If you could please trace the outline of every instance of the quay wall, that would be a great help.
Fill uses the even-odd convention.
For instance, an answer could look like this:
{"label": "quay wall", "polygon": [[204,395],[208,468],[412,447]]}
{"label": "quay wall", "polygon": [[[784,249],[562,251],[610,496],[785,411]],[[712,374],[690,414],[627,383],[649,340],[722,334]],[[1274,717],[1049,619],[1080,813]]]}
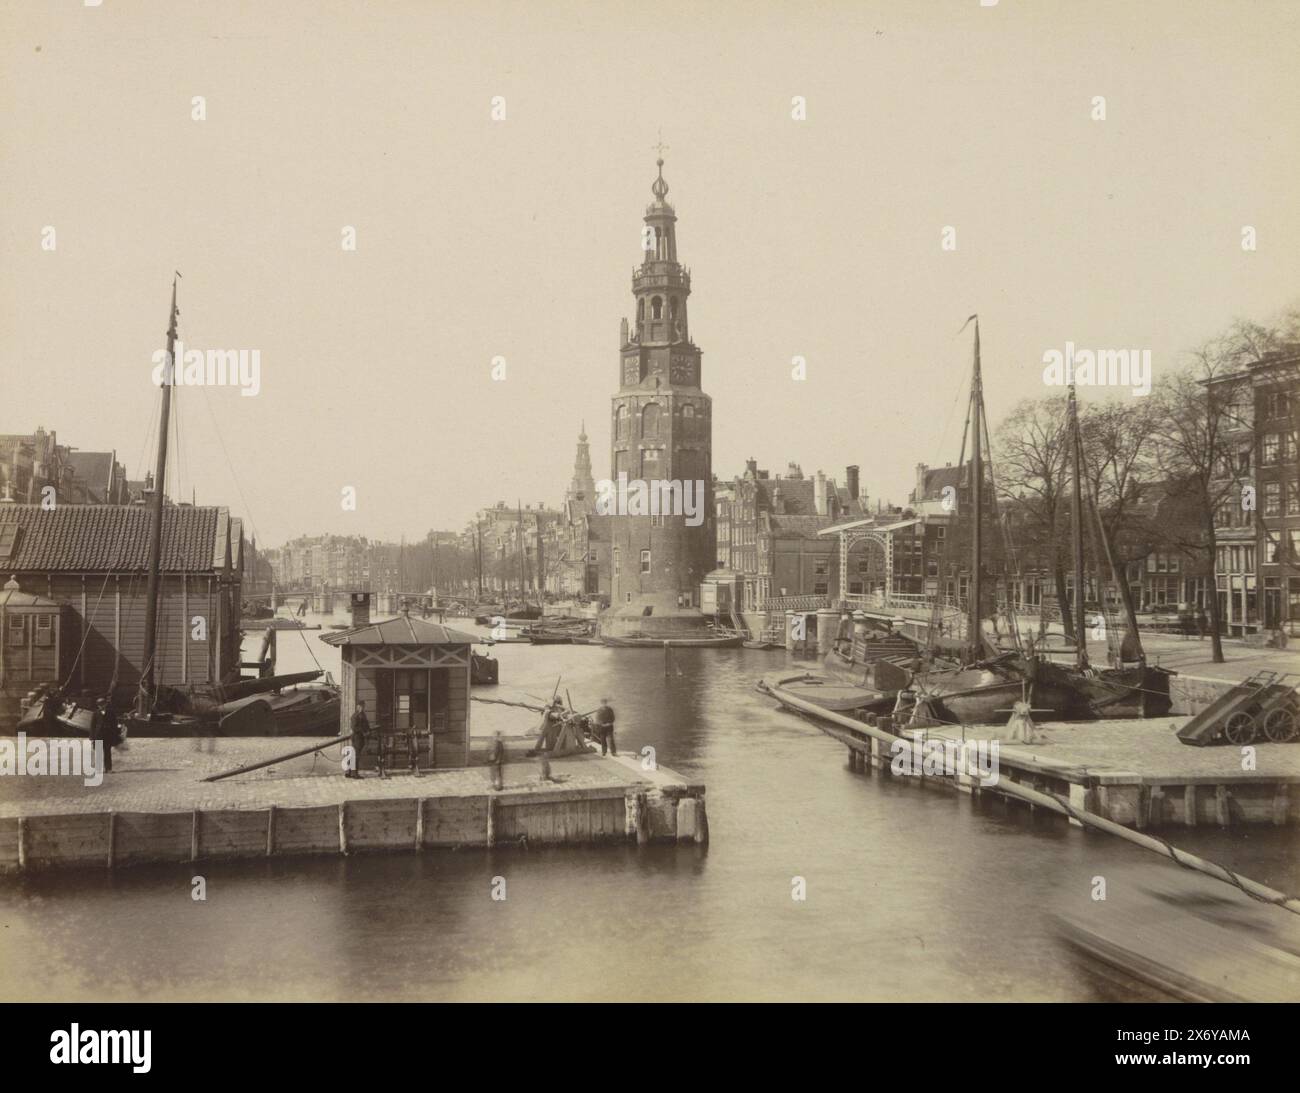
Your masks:
{"label": "quay wall", "polygon": [[682,785],[593,787],[462,796],[353,799],[337,804],[298,807],[226,808],[155,812],[93,812],[0,818],[0,874],[73,867],[113,868],[136,864],[318,854],[539,845],[590,845],[598,843],[708,842],[703,786]]}

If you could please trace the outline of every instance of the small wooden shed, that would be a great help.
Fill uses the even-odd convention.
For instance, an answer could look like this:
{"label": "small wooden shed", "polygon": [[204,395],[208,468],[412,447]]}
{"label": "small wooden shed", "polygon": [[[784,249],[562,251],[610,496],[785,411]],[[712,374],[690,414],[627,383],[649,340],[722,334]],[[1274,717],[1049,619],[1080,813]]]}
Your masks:
{"label": "small wooden shed", "polygon": [[394,770],[461,767],[469,764],[470,732],[469,700],[472,645],[480,639],[404,613],[394,618],[358,626],[322,637],[322,641],[341,648],[342,694],[340,733],[348,733],[358,700],[363,702],[372,733],[358,764],[361,769],[374,767],[382,744],[387,768]]}
{"label": "small wooden shed", "polygon": [[60,682],[62,646],[61,639],[63,605],[52,599],[36,594],[22,591],[18,581],[11,577],[0,590],[0,690],[14,694],[27,691],[37,684]]}

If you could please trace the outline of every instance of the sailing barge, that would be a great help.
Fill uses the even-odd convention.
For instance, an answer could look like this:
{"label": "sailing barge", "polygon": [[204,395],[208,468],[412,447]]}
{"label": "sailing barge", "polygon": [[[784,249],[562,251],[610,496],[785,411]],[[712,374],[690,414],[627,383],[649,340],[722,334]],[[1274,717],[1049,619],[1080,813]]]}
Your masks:
{"label": "sailing barge", "polygon": [[[46,727],[51,734],[90,732],[93,708],[100,699],[116,705],[135,685],[134,710],[117,718],[130,735],[224,734],[231,735],[336,734],[339,722],[339,689],[322,670],[276,676],[274,669],[274,632],[269,628],[257,661],[240,663],[239,597],[225,592],[242,571],[242,524],[220,509],[165,505],[173,376],[169,367],[163,374],[156,465],[147,509],[121,506],[67,506],[42,518],[57,524],[46,537],[71,551],[81,569],[82,638],[75,663],[53,684],[26,696],[20,725]],[[173,361],[179,316],[174,279],[167,337],[167,362]],[[205,637],[197,639],[191,629],[196,611],[205,622]],[[87,570],[104,572],[97,593],[87,579]],[[204,587],[193,579],[206,567],[212,575]],[[20,546],[27,530],[20,521],[14,542]],[[255,678],[239,675],[245,665],[258,668]],[[139,645],[124,651],[124,643],[142,633]]]}
{"label": "sailing barge", "polygon": [[1057,721],[1165,716],[1171,707],[1168,670],[1147,664],[1127,586],[1116,569],[1113,551],[1094,496],[1087,512],[1095,523],[1093,537],[1099,562],[1104,555],[1121,595],[1129,625],[1121,641],[1116,626],[1106,626],[1113,664],[1099,669],[1089,663],[1085,638],[1083,589],[1084,467],[1074,390],[1070,388],[1066,417],[1073,479],[1072,534],[1074,565],[1073,665],[1058,664],[1028,641],[1021,641],[1013,612],[1007,617],[1014,648],[997,649],[984,630],[987,583],[984,554],[985,490],[997,506],[991,471],[985,472],[988,432],[983,396],[978,315],[969,317],[974,324],[973,368],[966,425],[958,467],[965,465],[967,437],[971,439],[970,589],[966,605],[964,640],[942,639],[937,599],[926,646],[893,632],[840,634],[823,661],[825,675],[764,681],[764,689],[779,700],[785,693],[839,712],[850,708],[863,715],[888,711],[912,724],[999,724],[1008,721],[1017,703]]}

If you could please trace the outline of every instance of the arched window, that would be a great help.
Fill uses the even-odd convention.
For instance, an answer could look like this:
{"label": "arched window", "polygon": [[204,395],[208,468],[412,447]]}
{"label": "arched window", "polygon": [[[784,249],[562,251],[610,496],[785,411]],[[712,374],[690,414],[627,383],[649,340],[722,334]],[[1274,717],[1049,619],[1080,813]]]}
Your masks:
{"label": "arched window", "polygon": [[659,433],[661,410],[659,404],[651,402],[642,410],[642,424],[641,437],[657,437]]}
{"label": "arched window", "polygon": [[643,322],[645,317],[645,302],[644,298],[638,299],[637,316],[638,322]]}
{"label": "arched window", "polygon": [[652,314],[652,319],[662,319],[662,297],[656,296],[651,300]]}
{"label": "arched window", "polygon": [[690,419],[695,417],[695,411],[693,405],[687,404],[682,408],[682,413],[684,418]]}
{"label": "arched window", "polygon": [[627,439],[629,417],[626,405],[620,405],[616,412],[616,437],[619,439]]}

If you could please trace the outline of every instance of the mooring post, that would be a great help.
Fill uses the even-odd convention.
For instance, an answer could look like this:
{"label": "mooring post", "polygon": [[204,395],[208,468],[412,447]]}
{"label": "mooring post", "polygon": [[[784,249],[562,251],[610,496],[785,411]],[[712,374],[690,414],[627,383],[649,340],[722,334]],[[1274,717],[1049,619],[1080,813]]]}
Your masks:
{"label": "mooring post", "polygon": [[341,802],[338,807],[338,841],[340,854],[348,855],[348,844],[346,830],[346,802]]}
{"label": "mooring post", "polygon": [[271,857],[274,851],[276,814],[276,805],[269,805],[267,812],[266,837],[266,856]]}
{"label": "mooring post", "polygon": [[115,811],[110,810],[108,814],[107,849],[107,867],[113,870],[115,863],[115,841],[116,815]]}
{"label": "mooring post", "polygon": [[1286,825],[1289,809],[1288,783],[1278,783],[1275,789],[1272,814],[1272,821],[1275,826]]}
{"label": "mooring post", "polygon": [[634,818],[636,839],[638,846],[646,845],[649,841],[648,818],[648,807],[645,793],[637,793],[634,797]]}
{"label": "mooring post", "polygon": [[1184,786],[1184,825],[1190,827],[1195,827],[1197,823],[1197,801],[1196,784],[1189,783]]}
{"label": "mooring post", "polygon": [[489,848],[495,846],[496,840],[496,815],[497,801],[494,795],[490,795],[486,798],[487,804],[486,831],[486,844]]}
{"label": "mooring post", "polygon": [[1218,825],[1225,828],[1231,825],[1230,793],[1226,784],[1218,784],[1216,788],[1215,795],[1216,817]]}
{"label": "mooring post", "polygon": [[426,798],[417,798],[416,803],[415,832],[415,849],[417,852],[422,850],[424,842],[424,817]]}
{"label": "mooring post", "polygon": [[198,861],[200,850],[200,814],[199,810],[192,810],[191,815],[191,861]]}
{"label": "mooring post", "polygon": [[25,870],[27,862],[27,832],[26,819],[20,816],[18,820],[17,842],[18,864],[19,871]]}

